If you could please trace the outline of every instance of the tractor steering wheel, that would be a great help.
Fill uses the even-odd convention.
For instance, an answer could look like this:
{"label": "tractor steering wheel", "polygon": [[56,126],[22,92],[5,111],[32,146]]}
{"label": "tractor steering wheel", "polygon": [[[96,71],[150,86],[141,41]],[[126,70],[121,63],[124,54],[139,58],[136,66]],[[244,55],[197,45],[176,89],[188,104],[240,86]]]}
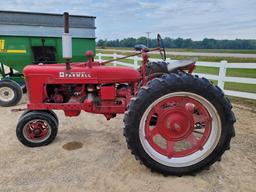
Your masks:
{"label": "tractor steering wheel", "polygon": [[157,46],[159,49],[160,55],[163,61],[167,60],[166,59],[166,53],[163,41],[159,33],[157,36]]}

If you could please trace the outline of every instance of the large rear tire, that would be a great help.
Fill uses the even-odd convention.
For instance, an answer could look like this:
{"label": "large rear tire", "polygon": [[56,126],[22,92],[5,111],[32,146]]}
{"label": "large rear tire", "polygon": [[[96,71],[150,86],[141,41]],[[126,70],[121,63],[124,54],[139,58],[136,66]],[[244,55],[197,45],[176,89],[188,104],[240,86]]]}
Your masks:
{"label": "large rear tire", "polygon": [[159,61],[157,62],[149,62],[146,67],[146,75],[148,76],[154,74],[160,74],[169,73],[167,67],[168,63],[164,61]]}
{"label": "large rear tire", "polygon": [[221,90],[206,79],[194,76],[184,73],[177,74],[166,74],[149,82],[148,86],[142,88],[137,95],[130,103],[124,119],[125,126],[124,131],[128,147],[137,159],[152,170],[167,175],[175,175],[194,174],[207,168],[221,158],[222,154],[230,147],[230,140],[235,134],[233,125],[236,120],[232,111],[232,106]]}

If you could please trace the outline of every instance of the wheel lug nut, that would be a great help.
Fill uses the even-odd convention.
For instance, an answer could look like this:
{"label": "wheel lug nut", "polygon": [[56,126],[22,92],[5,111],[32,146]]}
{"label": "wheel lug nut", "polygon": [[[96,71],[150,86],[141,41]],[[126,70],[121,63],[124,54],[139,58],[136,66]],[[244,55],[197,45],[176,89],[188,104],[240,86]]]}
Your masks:
{"label": "wheel lug nut", "polygon": [[193,113],[195,108],[195,105],[192,103],[186,103],[185,108],[187,111]]}

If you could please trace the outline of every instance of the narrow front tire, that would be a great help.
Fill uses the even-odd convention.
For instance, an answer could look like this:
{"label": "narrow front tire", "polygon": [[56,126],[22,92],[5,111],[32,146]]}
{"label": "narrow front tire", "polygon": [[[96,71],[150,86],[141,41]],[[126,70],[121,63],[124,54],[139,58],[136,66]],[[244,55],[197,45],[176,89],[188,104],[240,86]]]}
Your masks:
{"label": "narrow front tire", "polygon": [[56,119],[50,114],[46,112],[42,111],[30,111],[19,119],[16,129],[16,134],[18,139],[22,144],[27,146],[30,147],[38,147],[50,144],[55,138],[57,134],[58,130],[58,125]]}

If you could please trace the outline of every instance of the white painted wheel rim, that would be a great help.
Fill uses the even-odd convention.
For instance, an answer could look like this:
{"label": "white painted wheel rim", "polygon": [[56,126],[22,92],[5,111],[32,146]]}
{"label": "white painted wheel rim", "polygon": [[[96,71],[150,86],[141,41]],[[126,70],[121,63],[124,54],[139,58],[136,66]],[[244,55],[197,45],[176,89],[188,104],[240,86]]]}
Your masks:
{"label": "white painted wheel rim", "polygon": [[[146,153],[153,159],[159,163],[171,167],[184,167],[188,166],[193,165],[201,161],[210,155],[218,144],[221,134],[221,121],[218,113],[214,106],[210,102],[204,98],[196,94],[188,92],[174,92],[176,93],[171,93],[163,96],[158,99],[151,104],[144,113],[141,119],[139,127],[139,133],[140,141]],[[165,99],[177,96],[182,96],[189,97],[196,100],[202,104],[203,104],[206,109],[210,115],[212,119],[212,127],[211,132],[208,139],[204,145],[202,150],[198,150],[198,151],[190,155],[183,157],[177,157],[169,158],[157,152],[148,142],[145,138],[145,122],[148,115],[153,106]]]}
{"label": "white painted wheel rim", "polygon": [[14,90],[8,87],[1,87],[0,90],[0,100],[4,102],[9,102],[13,100],[15,96],[15,94]]}

